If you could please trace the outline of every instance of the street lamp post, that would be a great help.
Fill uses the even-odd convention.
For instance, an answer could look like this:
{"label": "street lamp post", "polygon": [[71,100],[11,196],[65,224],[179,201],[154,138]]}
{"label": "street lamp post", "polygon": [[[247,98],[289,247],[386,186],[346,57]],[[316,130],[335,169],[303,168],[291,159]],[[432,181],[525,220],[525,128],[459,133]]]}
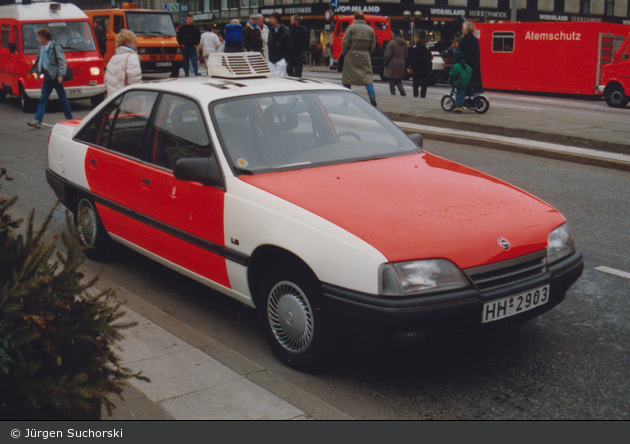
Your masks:
{"label": "street lamp post", "polygon": [[411,16],[412,15],[410,11],[406,10],[403,12],[403,16],[408,24],[408,30],[410,35],[410,39],[411,41],[412,29],[412,24],[410,20]]}

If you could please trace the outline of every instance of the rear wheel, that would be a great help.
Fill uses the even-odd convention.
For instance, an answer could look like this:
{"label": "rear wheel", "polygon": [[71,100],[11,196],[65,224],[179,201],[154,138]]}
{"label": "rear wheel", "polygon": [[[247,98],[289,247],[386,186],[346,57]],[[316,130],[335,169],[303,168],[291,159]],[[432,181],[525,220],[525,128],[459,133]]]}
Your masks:
{"label": "rear wheel", "polygon": [[446,95],[442,97],[441,101],[441,105],[444,110],[448,112],[450,112],[454,110],[455,106],[455,101],[453,96],[451,95]]}
{"label": "rear wheel", "polygon": [[37,105],[37,101],[27,96],[23,88],[20,85],[20,102],[22,110],[22,111],[26,113],[30,113],[35,112]]}
{"label": "rear wheel", "polygon": [[92,97],[90,97],[91,106],[94,108],[98,106],[104,100],[105,96],[105,94],[103,93]]}
{"label": "rear wheel", "polygon": [[613,84],[606,87],[605,92],[605,99],[608,106],[615,108],[624,108],[628,104],[629,100],[622,86],[618,84]]}
{"label": "rear wheel", "polygon": [[478,96],[474,98],[473,107],[474,111],[480,114],[486,113],[489,109],[490,105],[489,101],[486,97],[482,96]]}
{"label": "rear wheel", "polygon": [[273,265],[268,269],[262,282],[259,303],[259,311],[265,336],[272,350],[283,363],[302,371],[317,371],[323,367],[327,340],[329,334],[320,283],[306,266],[299,266],[286,262],[282,262]]}
{"label": "rear wheel", "polygon": [[77,233],[80,243],[86,248],[85,253],[88,258],[99,261],[105,258],[110,246],[111,241],[101,221],[95,206],[93,202],[87,198],[81,198],[78,203],[74,216],[74,220]]}

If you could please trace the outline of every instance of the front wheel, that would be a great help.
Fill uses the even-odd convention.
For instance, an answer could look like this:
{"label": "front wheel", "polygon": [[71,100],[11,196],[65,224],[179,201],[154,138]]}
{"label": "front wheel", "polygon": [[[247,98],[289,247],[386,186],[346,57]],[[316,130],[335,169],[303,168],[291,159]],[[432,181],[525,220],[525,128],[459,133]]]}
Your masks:
{"label": "front wheel", "polygon": [[110,246],[111,241],[101,221],[95,206],[91,200],[87,198],[81,198],[78,203],[74,216],[74,220],[75,226],[80,243],[85,249],[85,253],[88,258],[99,261],[105,258]]}
{"label": "front wheel", "polygon": [[262,283],[258,307],[266,339],[273,351],[284,364],[303,371],[317,371],[323,367],[328,334],[328,328],[323,301],[323,296],[320,283],[312,273],[304,266],[298,266],[286,262],[272,265],[266,273]]}
{"label": "front wheel", "polygon": [[609,107],[618,108],[624,108],[628,104],[629,100],[622,86],[620,85],[611,85],[606,88],[605,93],[605,98],[606,102]]}
{"label": "front wheel", "polygon": [[488,99],[484,96],[476,96],[474,99],[473,103],[473,107],[474,111],[480,114],[484,114],[485,113],[489,110],[490,104]]}
{"label": "front wheel", "polygon": [[455,105],[455,100],[453,96],[451,95],[446,95],[442,97],[441,101],[441,105],[444,110],[448,112],[450,112],[454,110],[456,103]]}
{"label": "front wheel", "polygon": [[24,113],[31,113],[36,111],[37,103],[37,101],[27,96],[23,88],[20,88],[20,102],[21,108]]}

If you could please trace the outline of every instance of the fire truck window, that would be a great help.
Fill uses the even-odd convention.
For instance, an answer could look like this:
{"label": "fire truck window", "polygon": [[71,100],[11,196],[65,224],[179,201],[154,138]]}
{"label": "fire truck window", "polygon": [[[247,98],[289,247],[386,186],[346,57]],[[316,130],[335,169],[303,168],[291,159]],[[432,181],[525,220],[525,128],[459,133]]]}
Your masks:
{"label": "fire truck window", "polygon": [[621,56],[621,60],[628,60],[630,57],[630,44],[627,44],[623,50],[623,52]]}
{"label": "fire truck window", "polygon": [[342,34],[345,33],[346,30],[350,24],[350,22],[349,21],[345,21],[341,23],[341,32]]}
{"label": "fire truck window", "polygon": [[173,170],[176,161],[182,158],[199,157],[210,157],[213,151],[203,117],[198,105],[193,101],[177,96],[165,94],[159,102],[152,132],[155,137],[152,163]]}
{"label": "fire truck window", "polygon": [[116,34],[122,29],[124,29],[124,20],[122,15],[115,15],[114,18],[114,33],[116,33]]}
{"label": "fire truck window", "polygon": [[510,53],[514,52],[514,32],[494,32],[492,39],[492,52],[503,52]]}
{"label": "fire truck window", "polygon": [[388,29],[387,22],[374,22],[374,30],[377,31],[385,31]]}
{"label": "fire truck window", "polygon": [[109,15],[103,15],[101,16],[95,16],[93,17],[93,21],[97,20],[101,22],[103,31],[106,33],[109,31],[110,17]]}
{"label": "fire truck window", "polygon": [[6,48],[10,47],[9,46],[10,36],[10,29],[11,29],[10,25],[2,25],[1,30],[0,37],[1,47]]}

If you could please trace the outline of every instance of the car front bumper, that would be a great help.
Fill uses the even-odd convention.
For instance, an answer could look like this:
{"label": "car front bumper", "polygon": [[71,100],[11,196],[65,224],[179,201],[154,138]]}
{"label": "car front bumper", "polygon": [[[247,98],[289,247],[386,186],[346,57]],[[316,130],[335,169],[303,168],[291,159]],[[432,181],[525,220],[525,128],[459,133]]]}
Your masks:
{"label": "car front bumper", "polygon": [[[93,97],[102,94],[106,93],[106,87],[103,83],[98,85],[90,86],[68,86],[64,85],[66,95],[69,100],[81,99]],[[25,89],[25,94],[32,99],[39,99],[41,95],[41,89]],[[57,93],[54,88],[48,100],[59,100]]]}
{"label": "car front bumper", "polygon": [[551,309],[562,301],[571,285],[581,276],[583,269],[582,256],[578,251],[566,258],[548,266],[546,273],[538,277],[483,294],[471,287],[459,290],[409,297],[381,297],[345,289],[328,284],[321,284],[330,317],[338,327],[356,329],[364,328],[403,332],[434,328],[481,325],[483,307],[486,302],[514,295],[549,284],[550,288],[550,302],[528,311],[493,322],[486,325],[516,324],[527,321]]}

